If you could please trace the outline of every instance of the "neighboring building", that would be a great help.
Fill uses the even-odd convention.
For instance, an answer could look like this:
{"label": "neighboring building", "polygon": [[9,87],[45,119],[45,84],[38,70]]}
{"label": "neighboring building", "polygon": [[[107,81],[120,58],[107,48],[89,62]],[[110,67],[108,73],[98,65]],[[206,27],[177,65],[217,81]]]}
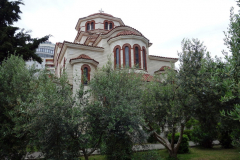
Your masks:
{"label": "neighboring building", "polygon": [[54,50],[55,44],[52,43],[48,41],[47,42],[41,43],[37,49],[36,50],[36,54],[40,57],[41,57],[43,62],[41,63],[43,64],[37,63],[39,62],[33,61],[31,60],[26,62],[26,65],[29,66],[36,65],[34,66],[38,69],[42,69],[47,68],[50,72],[54,73],[55,71],[55,69],[53,61]]}
{"label": "neighboring building", "polygon": [[137,66],[136,72],[143,72],[146,80],[149,81],[153,75],[164,71],[164,66],[172,67],[170,62],[174,63],[178,61],[178,58],[173,58],[150,55],[149,48],[152,44],[141,32],[129,26],[126,26],[121,19],[105,13],[96,13],[86,17],[80,18],[77,23],[75,28],[77,32],[77,34],[73,42],[64,41],[63,43],[57,43],[54,52],[54,64],[56,68],[55,73],[56,76],[60,77],[65,68],[68,75],[69,82],[73,87],[74,92],[78,85],[74,79],[77,75],[81,77],[84,73],[90,82],[96,69],[100,68],[106,64],[110,54],[115,68],[121,68],[125,66],[132,67]]}

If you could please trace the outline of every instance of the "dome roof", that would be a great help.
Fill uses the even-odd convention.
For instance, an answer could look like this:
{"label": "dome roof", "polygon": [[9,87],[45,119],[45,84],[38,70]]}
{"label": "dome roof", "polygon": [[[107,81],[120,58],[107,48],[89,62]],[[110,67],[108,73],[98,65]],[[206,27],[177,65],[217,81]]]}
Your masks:
{"label": "dome roof", "polygon": [[101,15],[113,17],[112,15],[105,13],[95,13],[88,16],[88,17],[96,15]]}
{"label": "dome roof", "polygon": [[123,32],[119,32],[116,36],[125,35],[139,35],[139,34],[133,31],[121,31]]}

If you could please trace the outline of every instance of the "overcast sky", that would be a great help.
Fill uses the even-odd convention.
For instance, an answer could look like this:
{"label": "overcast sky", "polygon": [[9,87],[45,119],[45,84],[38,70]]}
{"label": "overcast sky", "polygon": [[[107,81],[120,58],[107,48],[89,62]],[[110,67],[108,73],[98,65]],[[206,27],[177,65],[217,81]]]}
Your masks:
{"label": "overcast sky", "polygon": [[79,18],[84,17],[97,12],[102,8],[103,11],[114,16],[122,19],[125,24],[138,30],[153,43],[149,50],[151,55],[155,55],[178,58],[177,51],[181,51],[181,42],[183,38],[197,38],[204,42],[204,43],[213,56],[222,56],[221,50],[226,49],[223,39],[224,37],[223,31],[227,31],[228,23],[229,25],[230,8],[234,6],[236,14],[239,9],[235,0],[147,0],[118,0],[120,1],[112,0],[22,0],[26,4],[21,7],[21,20],[13,25],[33,31],[31,32],[32,37],[42,37],[51,33],[50,41],[54,43],[59,42],[68,41],[73,42],[77,32],[75,29],[76,24]]}

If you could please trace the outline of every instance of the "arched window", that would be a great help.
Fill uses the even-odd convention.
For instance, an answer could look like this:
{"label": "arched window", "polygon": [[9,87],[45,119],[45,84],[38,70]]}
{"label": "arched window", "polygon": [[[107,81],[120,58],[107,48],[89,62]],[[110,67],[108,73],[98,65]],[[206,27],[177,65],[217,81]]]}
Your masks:
{"label": "arched window", "polygon": [[108,30],[108,22],[105,22],[104,27],[105,30]]}
{"label": "arched window", "polygon": [[131,45],[129,44],[124,44],[122,48],[123,50],[123,65],[130,68],[131,66]]}
{"label": "arched window", "polygon": [[92,30],[96,29],[94,27],[94,22],[91,22],[91,30]]}
{"label": "arched window", "polygon": [[90,30],[90,23],[87,23],[87,31]]}
{"label": "arched window", "polygon": [[121,66],[121,58],[120,54],[121,56],[120,51],[120,46],[116,46],[114,49],[114,67],[116,68],[120,68]]}
{"label": "arched window", "polygon": [[141,49],[139,45],[135,44],[133,47],[134,51],[134,63],[135,67],[140,68],[141,68],[141,54],[140,53]]}
{"label": "arched window", "polygon": [[82,75],[81,73],[82,77],[82,83],[86,85],[87,85],[90,80],[90,73],[91,69],[89,65],[85,64],[81,67]]}
{"label": "arched window", "polygon": [[113,27],[113,24],[111,22],[109,25],[109,26],[110,31]]}
{"label": "arched window", "polygon": [[143,69],[146,70],[147,70],[147,63],[146,56],[147,58],[146,54],[146,51],[144,47],[143,47],[142,51],[143,63]]}

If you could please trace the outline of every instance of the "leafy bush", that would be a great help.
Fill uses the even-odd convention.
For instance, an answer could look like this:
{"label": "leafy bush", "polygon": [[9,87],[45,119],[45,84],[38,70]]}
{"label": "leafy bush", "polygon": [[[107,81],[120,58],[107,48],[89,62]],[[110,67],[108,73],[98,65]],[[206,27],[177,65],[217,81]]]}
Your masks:
{"label": "leafy bush", "polygon": [[194,127],[194,128],[192,132],[192,141],[197,144],[198,144],[203,147],[208,148],[212,148],[213,146],[213,140],[216,139],[217,135],[217,134],[214,130],[212,131],[207,131],[202,128],[202,126],[198,126]]}
{"label": "leafy bush", "polygon": [[192,138],[192,130],[184,130],[184,132],[183,133],[188,136],[188,137],[191,142]]}
{"label": "leafy bush", "polygon": [[[180,145],[179,148],[178,152],[176,152],[180,154],[183,153],[188,153],[189,151],[189,139],[187,135],[183,134],[182,140]],[[174,139],[174,143],[175,145],[178,141],[180,133],[176,133]],[[168,134],[168,139],[171,143],[171,138],[172,134]]]}
{"label": "leafy bush", "polygon": [[233,147],[232,143],[232,139],[230,135],[230,132],[228,131],[223,131],[219,134],[218,139],[220,143],[223,148],[232,148]]}
{"label": "leafy bush", "polygon": [[105,154],[107,159],[108,160],[131,160],[132,156],[133,156],[133,152],[132,150],[133,144],[129,136],[126,134],[114,135],[114,134],[106,138],[106,142],[105,143],[101,149],[101,154]]}
{"label": "leafy bush", "polygon": [[191,128],[196,126],[199,122],[199,121],[193,118],[192,118],[188,121],[187,122],[185,125],[187,129],[191,129]]}
{"label": "leafy bush", "polygon": [[158,151],[157,150],[153,150],[151,151],[141,152],[135,153],[132,159],[133,160],[162,160],[162,159]]}

